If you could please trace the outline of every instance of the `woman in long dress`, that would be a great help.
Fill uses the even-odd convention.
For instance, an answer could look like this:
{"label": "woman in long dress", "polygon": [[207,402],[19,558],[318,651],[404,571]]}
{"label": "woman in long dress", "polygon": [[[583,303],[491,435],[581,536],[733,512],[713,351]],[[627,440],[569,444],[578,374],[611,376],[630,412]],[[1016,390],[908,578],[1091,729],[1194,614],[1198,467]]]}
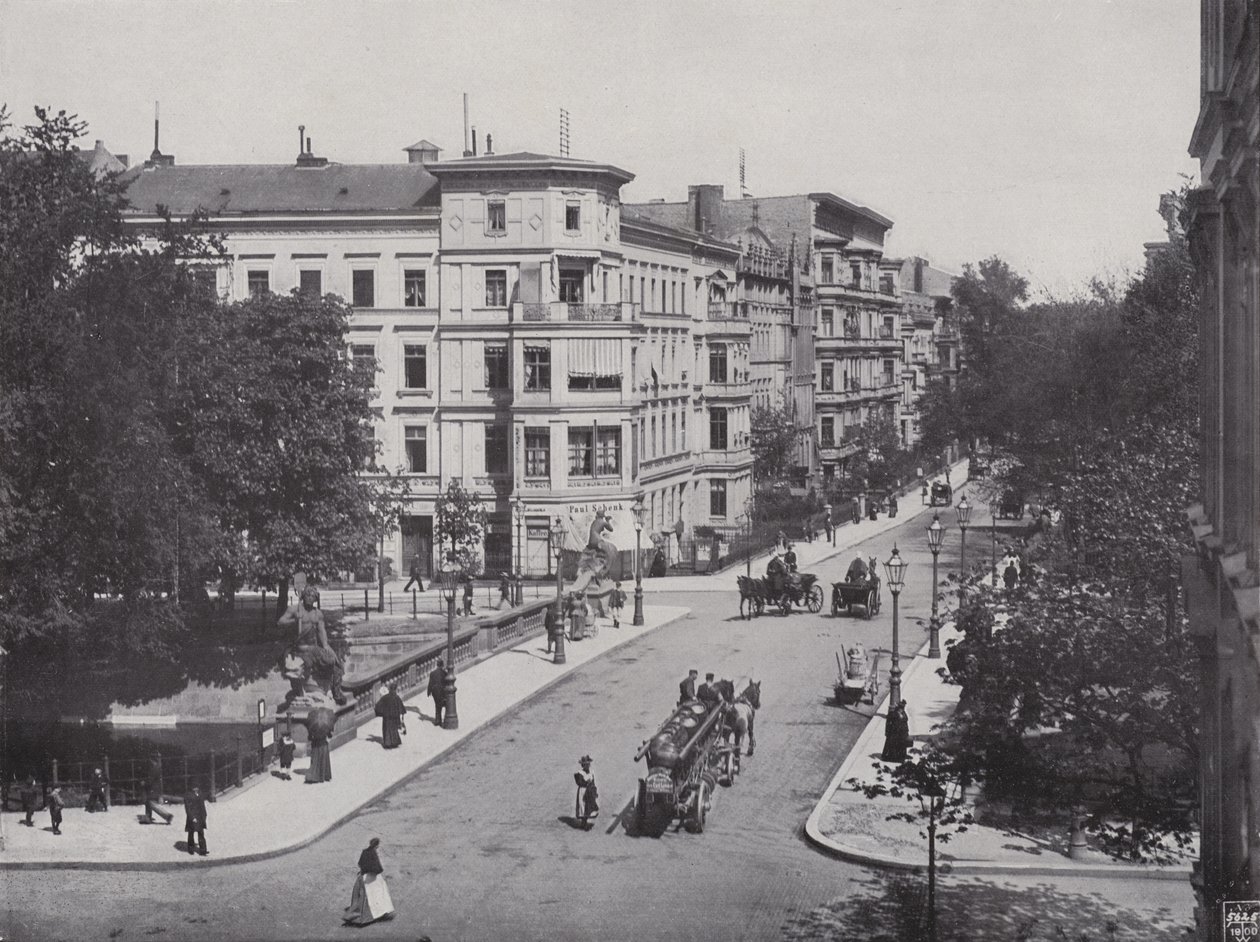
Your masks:
{"label": "woman in long dress", "polygon": [[345,910],[344,920],[346,925],[364,926],[376,921],[393,917],[394,910],[378,852],[380,838],[372,838],[367,848],[362,851],[358,863],[359,873],[353,888],[351,904]]}
{"label": "woman in long dress", "polygon": [[405,732],[404,720],[406,709],[403,702],[397,693],[397,684],[390,684],[387,693],[381,696],[375,707],[375,713],[382,718],[382,742],[385,749],[396,748],[401,745],[401,734]]}
{"label": "woman in long dress", "polygon": [[328,707],[317,707],[310,711],[306,722],[309,741],[308,745],[310,762],[305,778],[306,783],[311,784],[330,781],[332,777],[330,756],[331,750],[329,739],[335,726],[336,714]]}

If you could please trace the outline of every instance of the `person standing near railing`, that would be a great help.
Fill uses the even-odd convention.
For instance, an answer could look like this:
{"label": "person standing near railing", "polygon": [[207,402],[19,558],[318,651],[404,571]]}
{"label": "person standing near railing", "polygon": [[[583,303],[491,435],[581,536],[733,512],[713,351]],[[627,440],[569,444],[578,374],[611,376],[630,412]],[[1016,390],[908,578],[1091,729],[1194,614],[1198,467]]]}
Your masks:
{"label": "person standing near railing", "polygon": [[[207,811],[206,804],[199,787],[194,786],[189,794],[185,797],[184,802],[186,817],[187,852],[191,855],[195,852],[203,856],[208,855],[205,833],[207,822]],[[194,838],[197,843],[197,848],[194,852]]]}

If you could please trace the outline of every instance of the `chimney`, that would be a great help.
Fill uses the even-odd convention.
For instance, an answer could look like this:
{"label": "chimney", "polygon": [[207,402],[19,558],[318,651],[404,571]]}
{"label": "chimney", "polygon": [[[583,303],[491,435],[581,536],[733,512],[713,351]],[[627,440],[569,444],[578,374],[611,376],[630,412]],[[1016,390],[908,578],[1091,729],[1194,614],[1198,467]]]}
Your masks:
{"label": "chimney", "polygon": [[469,122],[469,96],[465,92],[463,96],[464,116],[464,138],[463,157],[467,158],[473,155],[470,147]]}
{"label": "chimney", "polygon": [[174,155],[162,155],[159,145],[160,131],[160,103],[155,100],[154,137],[154,148],[146,165],[150,167],[167,166],[173,166],[175,162]]}
{"label": "chimney", "polygon": [[492,155],[492,135],[487,131],[485,139],[485,155]]}
{"label": "chimney", "polygon": [[704,233],[712,233],[717,229],[721,221],[724,198],[724,186],[709,184],[688,186],[689,219],[694,230]]}
{"label": "chimney", "polygon": [[[329,162],[325,157],[316,157],[313,153],[310,137],[305,137],[304,142],[304,150],[300,152],[295,165],[300,168],[318,168],[326,166]],[[300,125],[300,135],[304,133],[305,127]],[[300,147],[302,143],[300,140]]]}
{"label": "chimney", "polygon": [[477,131],[474,125],[471,130],[471,135],[472,151],[471,156],[477,156]]}
{"label": "chimney", "polygon": [[306,153],[305,143],[306,139],[304,134],[305,130],[305,125],[299,125],[299,152],[298,159],[300,160],[302,156]]}

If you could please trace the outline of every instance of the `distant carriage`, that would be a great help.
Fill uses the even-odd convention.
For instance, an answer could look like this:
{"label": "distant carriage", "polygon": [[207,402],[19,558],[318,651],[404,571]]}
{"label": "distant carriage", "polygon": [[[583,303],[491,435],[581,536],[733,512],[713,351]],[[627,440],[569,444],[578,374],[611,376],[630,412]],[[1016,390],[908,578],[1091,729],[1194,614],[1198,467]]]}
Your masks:
{"label": "distant carriage", "polygon": [[948,483],[940,482],[936,482],[931,485],[930,498],[930,506],[944,506],[949,507],[952,503],[952,488]]}
{"label": "distant carriage", "polygon": [[854,605],[860,607],[864,617],[868,619],[879,612],[881,602],[880,583],[878,579],[855,582],[833,582],[831,609],[832,616],[838,616],[842,609],[849,614],[853,614]]}

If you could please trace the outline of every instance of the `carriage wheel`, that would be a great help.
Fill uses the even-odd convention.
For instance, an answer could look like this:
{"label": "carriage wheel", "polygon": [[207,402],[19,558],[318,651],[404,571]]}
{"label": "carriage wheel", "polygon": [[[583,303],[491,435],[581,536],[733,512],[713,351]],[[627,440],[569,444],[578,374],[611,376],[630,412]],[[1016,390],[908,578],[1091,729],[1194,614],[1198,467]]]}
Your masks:
{"label": "carriage wheel", "polygon": [[703,833],[705,823],[706,805],[708,797],[708,784],[702,780],[697,786],[694,794],[691,819],[691,830],[695,833]]}
{"label": "carriage wheel", "polygon": [[823,592],[820,586],[815,585],[810,588],[807,598],[807,604],[808,610],[812,613],[819,613],[822,609],[824,597]]}
{"label": "carriage wheel", "polygon": [[723,774],[728,785],[734,783],[736,771],[734,753],[733,752],[727,752],[723,760],[722,769]]}

